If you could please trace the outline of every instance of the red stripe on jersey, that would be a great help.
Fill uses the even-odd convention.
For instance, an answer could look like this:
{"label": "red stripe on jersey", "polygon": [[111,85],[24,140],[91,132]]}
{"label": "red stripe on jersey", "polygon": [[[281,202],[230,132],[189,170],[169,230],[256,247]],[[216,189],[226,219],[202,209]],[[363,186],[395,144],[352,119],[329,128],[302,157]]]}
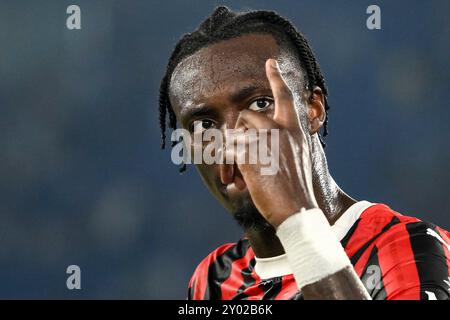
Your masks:
{"label": "red stripe on jersey", "polygon": [[208,270],[210,265],[216,260],[218,256],[222,255],[225,251],[237,244],[231,243],[230,244],[226,244],[222,246],[213,252],[209,255],[200,263],[190,281],[189,285],[191,288],[195,280],[196,284],[194,290],[193,300],[204,300],[206,290],[208,283]]}
{"label": "red stripe on jersey", "polygon": [[281,287],[280,293],[276,296],[275,295],[274,300],[287,300],[293,297],[298,291],[297,285],[293,275],[291,274],[292,275],[287,275],[283,277]]}
{"label": "red stripe on jersey", "polygon": [[[348,256],[351,257],[366,243],[372,238],[379,234],[386,225],[391,222],[392,218],[393,218],[392,214],[386,215],[387,214],[376,215],[375,214],[373,218],[368,216],[372,214],[376,211],[385,210],[385,209],[380,207],[384,205],[377,204],[372,206],[367,209],[361,214],[360,218],[363,223],[359,223],[355,231],[350,239],[347,244],[346,248],[344,248]],[[368,248],[364,254],[368,251],[370,252],[371,248]],[[366,223],[369,219],[371,223]]]}
{"label": "red stripe on jersey", "polygon": [[[376,204],[364,210],[360,217],[362,223],[359,223],[355,231],[352,235],[345,248],[344,248],[348,256],[351,257],[365,244],[371,239],[380,233],[386,225],[387,226],[395,215],[401,222],[415,222],[419,221],[418,219],[404,216],[394,211],[384,204]],[[370,245],[370,250],[373,248]]]}
{"label": "red stripe on jersey", "polygon": [[[420,300],[420,281],[413,251],[411,246],[409,233],[406,228],[406,224],[399,224],[394,227],[377,241],[378,253],[378,260],[380,268],[387,299]],[[417,288],[417,290],[409,290],[402,292],[402,288]]]}
{"label": "red stripe on jersey", "polygon": [[250,261],[254,256],[253,250],[249,247],[245,256],[240,259],[233,261],[231,265],[231,273],[229,277],[221,284],[221,300],[230,300],[238,294],[238,290],[244,283],[244,279],[242,275],[242,270],[248,267]]}

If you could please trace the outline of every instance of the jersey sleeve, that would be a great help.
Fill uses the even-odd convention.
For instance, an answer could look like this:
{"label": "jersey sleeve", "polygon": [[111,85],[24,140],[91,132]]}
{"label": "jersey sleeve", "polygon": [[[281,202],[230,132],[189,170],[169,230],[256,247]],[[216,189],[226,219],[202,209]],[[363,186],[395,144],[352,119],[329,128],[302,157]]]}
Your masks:
{"label": "jersey sleeve", "polygon": [[371,249],[370,257],[361,278],[373,299],[402,300],[450,300],[450,246],[449,233],[431,224],[420,221],[397,225],[379,239]]}

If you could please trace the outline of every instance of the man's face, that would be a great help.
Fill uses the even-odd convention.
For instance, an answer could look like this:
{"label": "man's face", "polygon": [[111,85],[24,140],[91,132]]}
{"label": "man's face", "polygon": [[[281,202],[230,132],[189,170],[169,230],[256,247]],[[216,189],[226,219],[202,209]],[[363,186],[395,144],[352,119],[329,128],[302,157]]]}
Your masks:
{"label": "man's face", "polygon": [[[287,61],[290,70],[297,69],[296,75],[302,75],[297,65],[293,66],[289,58],[280,54],[279,46],[273,36],[266,34],[249,34],[223,41],[209,46],[182,60],[173,73],[170,85],[169,95],[172,106],[179,122],[183,128],[188,130],[193,134],[211,128],[222,130],[234,128],[240,112],[245,108],[264,113],[268,117],[273,117],[274,108],[273,97],[264,67],[267,59],[272,58]],[[267,227],[268,225],[255,208],[247,188],[239,188],[235,186],[244,180],[236,165],[216,164],[203,164],[196,165],[205,183],[213,194],[238,221],[243,227]],[[289,87],[296,97],[295,88]],[[297,83],[301,82],[297,76]]]}

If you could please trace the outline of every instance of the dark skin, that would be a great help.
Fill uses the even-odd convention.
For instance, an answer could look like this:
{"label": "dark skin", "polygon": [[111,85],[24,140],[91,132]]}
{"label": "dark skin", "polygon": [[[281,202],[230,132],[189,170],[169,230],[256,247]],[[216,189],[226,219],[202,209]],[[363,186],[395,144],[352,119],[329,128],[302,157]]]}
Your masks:
{"label": "dark skin", "polygon": [[[324,153],[317,135],[325,118],[324,101],[321,89],[317,87],[309,91],[304,88],[303,74],[299,64],[289,51],[280,47],[274,37],[268,34],[249,34],[217,43],[201,49],[181,62],[174,71],[170,85],[169,96],[176,115],[183,128],[196,132],[211,128],[223,130],[227,128],[240,128],[243,132],[251,128],[279,129],[280,135],[280,168],[275,175],[261,176],[259,165],[239,164],[199,164],[197,168],[203,180],[215,197],[232,213],[242,210],[255,210],[272,226],[265,229],[246,229],[246,234],[257,257],[270,257],[283,254],[284,250],[276,234],[276,228],[291,215],[299,212],[301,208],[321,208],[331,225],[356,201],[340,189],[329,174]],[[305,299],[370,299],[369,295],[351,266],[301,289]]]}

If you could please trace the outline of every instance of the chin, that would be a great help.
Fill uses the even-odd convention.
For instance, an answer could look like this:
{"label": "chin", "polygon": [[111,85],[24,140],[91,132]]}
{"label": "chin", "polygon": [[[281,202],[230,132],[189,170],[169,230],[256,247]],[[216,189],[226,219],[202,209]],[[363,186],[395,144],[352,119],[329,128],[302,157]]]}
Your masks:
{"label": "chin", "polygon": [[232,212],[234,218],[237,222],[245,231],[250,229],[258,231],[262,231],[270,229],[271,225],[264,218],[259,212],[255,206],[250,198],[245,201],[236,209]]}

